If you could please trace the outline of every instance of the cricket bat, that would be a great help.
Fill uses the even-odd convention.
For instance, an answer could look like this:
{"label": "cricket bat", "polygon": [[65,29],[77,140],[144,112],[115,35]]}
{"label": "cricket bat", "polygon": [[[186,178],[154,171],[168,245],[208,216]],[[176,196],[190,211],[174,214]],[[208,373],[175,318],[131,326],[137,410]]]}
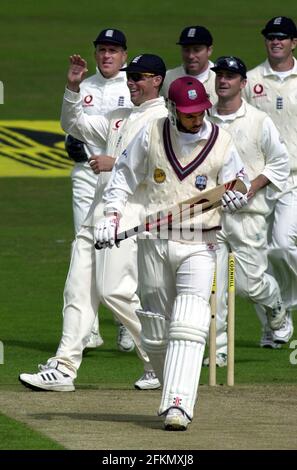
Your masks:
{"label": "cricket bat", "polygon": [[167,209],[165,217],[160,217],[160,212],[155,212],[157,213],[147,215],[146,218],[147,222],[131,228],[117,234],[117,243],[128,238],[146,231],[151,232],[158,231],[162,225],[172,225],[174,221],[179,219],[182,214],[184,220],[185,220],[194,216],[194,210],[190,211],[194,206],[199,207],[199,213],[204,213],[220,206],[221,204],[221,199],[224,193],[229,190],[238,191],[246,195],[247,189],[241,179],[237,178],[221,185],[219,185],[207,191],[205,191],[193,197],[183,201]]}

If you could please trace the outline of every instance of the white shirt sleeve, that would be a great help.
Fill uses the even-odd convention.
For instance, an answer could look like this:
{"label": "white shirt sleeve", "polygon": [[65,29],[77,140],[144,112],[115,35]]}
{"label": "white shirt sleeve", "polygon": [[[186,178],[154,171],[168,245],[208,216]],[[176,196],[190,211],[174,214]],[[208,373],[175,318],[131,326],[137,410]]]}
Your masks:
{"label": "white shirt sleeve", "polygon": [[263,152],[266,157],[266,163],[265,167],[261,173],[269,179],[272,184],[270,185],[271,189],[278,191],[282,191],[285,189],[290,171],[289,160],[289,156],[285,145],[281,140],[279,133],[270,117],[267,116],[263,122],[263,126],[262,139],[261,143]]}
{"label": "white shirt sleeve", "polygon": [[112,212],[117,212],[122,216],[128,196],[133,194],[138,186],[145,178],[147,174],[147,158],[149,138],[149,129],[146,125],[136,136],[119,157],[112,171],[111,176],[103,194],[104,210],[105,213]]}
{"label": "white shirt sleeve", "polygon": [[234,144],[231,144],[223,166],[220,171],[218,177],[218,184],[222,184],[232,180],[236,178],[240,178],[244,183],[248,191],[250,187],[250,182],[248,177],[245,171],[243,162],[242,161]]}
{"label": "white shirt sleeve", "polygon": [[106,116],[98,115],[88,115],[83,112],[81,94],[72,91],[66,88],[63,99],[61,115],[61,126],[65,132],[82,141],[89,145],[97,147],[100,146],[105,146],[108,133],[109,124],[108,113]]}

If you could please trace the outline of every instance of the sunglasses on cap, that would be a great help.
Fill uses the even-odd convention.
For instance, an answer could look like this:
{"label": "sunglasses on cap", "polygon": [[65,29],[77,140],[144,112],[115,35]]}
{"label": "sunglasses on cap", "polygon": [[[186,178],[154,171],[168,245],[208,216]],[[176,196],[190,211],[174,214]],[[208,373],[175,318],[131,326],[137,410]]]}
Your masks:
{"label": "sunglasses on cap", "polygon": [[135,82],[138,82],[145,79],[147,77],[152,77],[157,76],[153,73],[149,73],[143,72],[144,73],[136,72],[128,72],[126,73],[127,77],[127,80],[131,80]]}
{"label": "sunglasses on cap", "polygon": [[291,37],[287,35],[283,34],[281,35],[270,33],[272,34],[266,35],[266,39],[269,41],[272,41],[276,39],[277,40],[281,41],[289,39],[291,39]]}

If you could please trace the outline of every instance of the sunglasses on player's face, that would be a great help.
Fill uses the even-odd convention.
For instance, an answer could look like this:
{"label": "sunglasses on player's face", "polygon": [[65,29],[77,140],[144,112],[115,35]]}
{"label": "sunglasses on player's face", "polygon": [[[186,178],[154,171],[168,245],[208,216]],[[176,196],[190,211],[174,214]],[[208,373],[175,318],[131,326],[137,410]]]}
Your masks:
{"label": "sunglasses on player's face", "polygon": [[148,73],[132,72],[128,72],[127,75],[127,80],[131,80],[135,82],[138,82],[142,80],[145,80],[145,78],[153,77],[156,75],[152,73]]}
{"label": "sunglasses on player's face", "polygon": [[290,36],[286,35],[278,35],[270,34],[266,36],[266,38],[268,41],[272,41],[277,40],[281,41],[285,40],[290,39]]}

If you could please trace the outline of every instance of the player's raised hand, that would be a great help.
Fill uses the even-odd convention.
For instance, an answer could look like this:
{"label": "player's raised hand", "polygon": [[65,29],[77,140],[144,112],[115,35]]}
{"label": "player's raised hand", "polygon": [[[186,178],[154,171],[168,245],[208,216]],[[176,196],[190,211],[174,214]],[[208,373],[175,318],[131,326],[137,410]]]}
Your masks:
{"label": "player's raised hand", "polygon": [[87,67],[87,62],[79,55],[75,54],[71,56],[70,57],[70,66],[68,71],[67,80],[67,88],[68,88],[73,91],[78,92],[79,90],[79,86],[82,81],[85,77],[86,74],[88,70]]}

